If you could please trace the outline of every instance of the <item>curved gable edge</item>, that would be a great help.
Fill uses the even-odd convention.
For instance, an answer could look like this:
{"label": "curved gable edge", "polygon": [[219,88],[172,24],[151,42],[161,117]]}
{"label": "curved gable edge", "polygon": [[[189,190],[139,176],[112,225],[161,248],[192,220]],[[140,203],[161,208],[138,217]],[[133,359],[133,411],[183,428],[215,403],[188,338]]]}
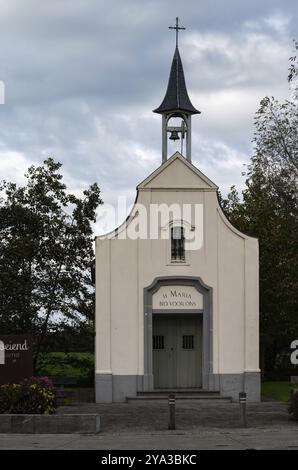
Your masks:
{"label": "curved gable edge", "polygon": [[139,194],[139,190],[137,189],[136,197],[132,208],[130,212],[122,224],[121,224],[117,227],[109,232],[105,232],[107,233],[101,235],[95,236],[95,241],[98,240],[102,240],[107,238],[110,239],[116,238],[118,234],[125,230],[132,220],[134,220],[135,216],[137,216],[137,212],[134,214],[135,209],[137,202]]}
{"label": "curved gable edge", "polygon": [[[107,238],[111,239],[116,238],[118,234],[125,230],[138,214],[135,210],[138,200],[139,194],[139,187],[137,187],[136,197],[134,203],[130,212],[124,221],[117,227],[109,232],[101,235],[95,236],[95,240],[102,240]],[[218,194],[216,191],[217,195],[217,212],[220,218],[225,225],[236,235],[241,238],[258,242],[258,238],[250,236],[244,233],[239,230],[230,222],[221,205],[218,198]]]}
{"label": "curved gable edge", "polygon": [[217,200],[217,211],[219,215],[220,218],[227,227],[236,235],[243,239],[252,240],[258,242],[258,238],[250,236],[242,232],[235,227],[229,220],[227,216],[221,206],[218,199]]}

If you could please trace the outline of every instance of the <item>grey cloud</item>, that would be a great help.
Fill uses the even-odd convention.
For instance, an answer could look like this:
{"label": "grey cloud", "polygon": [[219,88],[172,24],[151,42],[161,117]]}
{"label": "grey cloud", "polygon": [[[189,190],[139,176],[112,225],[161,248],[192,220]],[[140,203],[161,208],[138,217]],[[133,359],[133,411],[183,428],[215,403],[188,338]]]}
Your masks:
{"label": "grey cloud", "polygon": [[[296,24],[298,8],[294,0],[282,1],[273,0],[241,2],[234,0],[210,0],[208,4],[191,0],[183,3],[179,0],[151,1],[127,0],[82,1],[54,0],[42,3],[37,0],[12,0],[8,3],[0,1],[2,12],[0,23],[0,77],[6,84],[6,104],[0,107],[0,158],[8,158],[6,153],[1,154],[1,148],[23,154],[29,161],[40,161],[48,155],[62,162],[71,184],[75,189],[97,180],[102,188],[104,199],[108,202],[115,201],[117,194],[130,194],[133,200],[135,185],[159,165],[161,152],[160,119],[151,112],[161,101],[165,92],[174,46],[174,35],[167,28],[177,14],[188,29],[181,36],[181,53],[190,95],[195,97],[195,105],[202,110],[202,116],[194,118],[194,138],[193,143],[194,161],[208,170],[215,181],[226,188],[233,183],[241,184],[240,166],[236,162],[249,157],[251,151],[252,119],[259,100],[266,94],[287,94],[286,68]],[[290,19],[285,32],[279,31],[264,19],[280,14]],[[250,42],[257,34],[262,36],[256,46],[250,46]],[[226,41],[227,49],[222,47],[221,40]],[[233,157],[227,163],[229,151]]]}

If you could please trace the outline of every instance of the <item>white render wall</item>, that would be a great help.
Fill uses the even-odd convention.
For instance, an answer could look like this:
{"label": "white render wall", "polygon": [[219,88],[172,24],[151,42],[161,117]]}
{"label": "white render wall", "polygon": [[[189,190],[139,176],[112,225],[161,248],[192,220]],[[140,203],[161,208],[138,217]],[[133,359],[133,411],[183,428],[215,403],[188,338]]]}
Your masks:
{"label": "white render wall", "polygon": [[[151,284],[156,277],[167,276],[192,276],[199,277],[213,289],[213,374],[236,374],[246,372],[259,372],[259,349],[258,260],[258,241],[243,234],[232,227],[223,214],[217,200],[216,186],[184,159],[180,154],[176,153],[149,178],[139,185],[137,202],[149,207],[150,203],[193,203],[202,203],[204,210],[204,237],[202,249],[190,252],[189,265],[168,265],[168,252],[170,240],[118,240],[113,233],[110,238],[96,237],[96,374],[133,375],[142,375],[144,371],[144,308],[143,289]],[[118,231],[125,230],[125,223]],[[138,215],[133,219],[136,223]]]}

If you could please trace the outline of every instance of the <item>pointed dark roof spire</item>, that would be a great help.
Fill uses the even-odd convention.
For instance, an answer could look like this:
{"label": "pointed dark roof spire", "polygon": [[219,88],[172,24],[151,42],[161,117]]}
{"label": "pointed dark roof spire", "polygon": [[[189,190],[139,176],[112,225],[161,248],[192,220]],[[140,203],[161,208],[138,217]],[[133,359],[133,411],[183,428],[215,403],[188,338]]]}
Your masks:
{"label": "pointed dark roof spire", "polygon": [[201,114],[192,104],[188,95],[185,80],[183,68],[178,46],[176,46],[171,68],[168,85],[167,89],[166,94],[160,106],[153,111],[161,114],[168,112],[177,111],[185,112],[189,114]]}

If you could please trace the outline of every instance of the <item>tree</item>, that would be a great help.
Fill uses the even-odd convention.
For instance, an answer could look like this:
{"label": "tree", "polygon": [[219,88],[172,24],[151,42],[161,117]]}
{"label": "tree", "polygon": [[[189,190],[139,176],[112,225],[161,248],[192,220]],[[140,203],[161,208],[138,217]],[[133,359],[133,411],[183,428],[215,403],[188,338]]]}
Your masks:
{"label": "tree", "polygon": [[90,276],[90,265],[94,259],[92,225],[96,218],[96,209],[101,202],[99,186],[95,183],[84,191],[81,198],[67,192],[62,175],[58,173],[62,165],[50,158],[45,160],[43,166],[31,166],[26,176],[27,184],[21,187],[11,182],[2,182],[0,188],[2,195],[0,202],[0,328],[2,333],[33,333],[35,340],[35,360],[43,347],[48,331],[64,324],[76,326],[83,322],[92,323],[94,306],[94,291]]}
{"label": "tree", "polygon": [[[290,66],[288,72],[288,82],[290,83],[294,83],[296,77],[298,76],[298,58],[297,54],[298,48],[298,41],[294,40],[293,39],[294,45],[294,51],[295,55],[291,56],[289,60],[290,60]],[[297,93],[297,85],[295,88],[295,83],[294,86],[294,92],[295,90],[296,87],[296,91]]]}
{"label": "tree", "polygon": [[[260,309],[262,364],[267,372],[273,371],[282,352],[288,349],[291,341],[297,337],[298,330],[297,299],[298,287],[297,277],[298,269],[298,120],[297,84],[295,84],[291,99],[281,103],[273,97],[265,97],[261,102],[255,118],[254,153],[248,168],[246,184],[241,200],[234,188],[223,203],[232,223],[246,233],[259,239],[260,253]],[[288,79],[292,82],[297,75],[296,57],[293,57]]]}

